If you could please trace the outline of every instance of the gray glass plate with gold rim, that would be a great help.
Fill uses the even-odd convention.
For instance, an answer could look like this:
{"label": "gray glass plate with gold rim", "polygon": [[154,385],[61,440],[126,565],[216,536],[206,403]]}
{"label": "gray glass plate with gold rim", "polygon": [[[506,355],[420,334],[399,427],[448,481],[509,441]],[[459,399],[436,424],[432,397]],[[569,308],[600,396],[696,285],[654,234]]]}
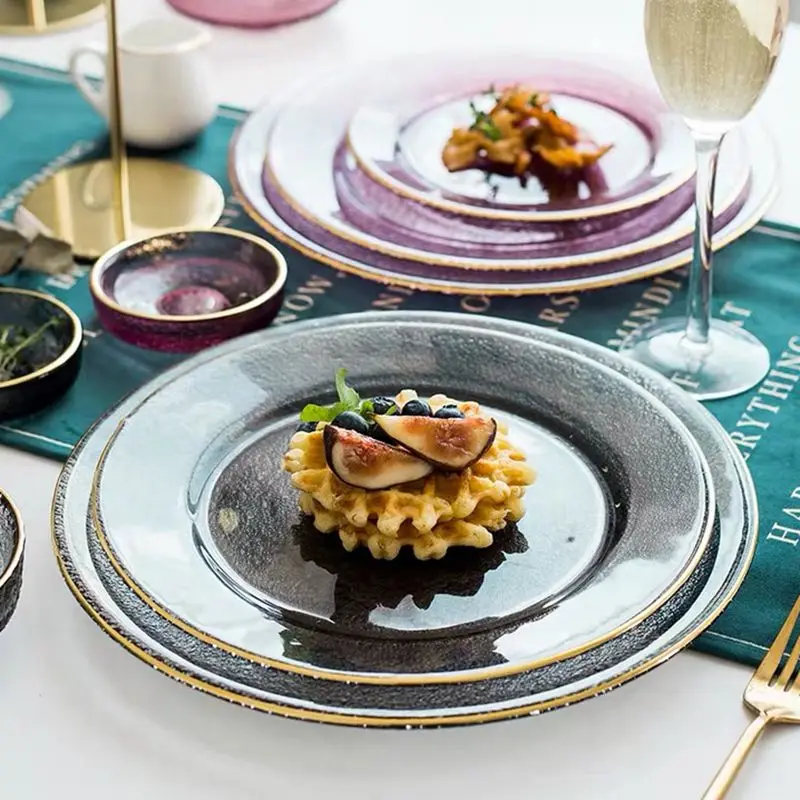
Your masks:
{"label": "gray glass plate with gold rim", "polygon": [[[506,330],[583,353],[627,375],[663,400],[690,428],[708,459],[717,493],[719,530],[691,580],[655,614],[622,635],[589,652],[552,666],[497,681],[446,686],[387,687],[349,686],[295,676],[256,667],[246,659],[226,654],[165,621],[128,589],[108,563],[91,530],[88,540],[85,534],[86,500],[96,462],[106,441],[121,420],[152,392],[199,363],[236,351],[244,342],[234,342],[166,373],[128,399],[90,431],[65,466],[56,491],[53,516],[55,544],[65,579],[86,610],[110,635],[143,660],[184,683],[243,705],[297,718],[357,725],[391,726],[442,725],[494,720],[534,713],[581,700],[617,686],[660,663],[686,645],[719,614],[736,591],[752,558],[756,529],[754,490],[746,469],[721,428],[706,411],[673,386],[603,348],[550,331],[499,320],[469,318],[473,327]],[[461,315],[407,314],[386,315],[403,319],[463,320]],[[373,694],[388,693],[380,703]]]}
{"label": "gray glass plate with gold rim", "polygon": [[[618,373],[564,349],[511,334],[452,324],[378,318],[339,320],[322,329],[294,328],[288,336],[266,339],[196,368],[149,397],[118,426],[98,464],[92,498],[96,534],[121,577],[159,614],[223,649],[285,671],[350,682],[402,684],[471,681],[529,670],[591,649],[643,620],[674,595],[695,570],[711,537],[715,502],[703,455],[686,429],[662,403]],[[454,548],[440,561],[422,563],[406,552],[390,563],[376,560],[364,549],[348,554],[336,535],[319,534],[298,508],[298,493],[280,464],[305,402],[333,402],[333,366],[347,366],[350,381],[365,397],[394,394],[404,387],[482,403],[486,411],[509,426],[508,439],[524,453],[539,475],[526,494],[527,513],[517,524],[497,533],[487,549]]]}

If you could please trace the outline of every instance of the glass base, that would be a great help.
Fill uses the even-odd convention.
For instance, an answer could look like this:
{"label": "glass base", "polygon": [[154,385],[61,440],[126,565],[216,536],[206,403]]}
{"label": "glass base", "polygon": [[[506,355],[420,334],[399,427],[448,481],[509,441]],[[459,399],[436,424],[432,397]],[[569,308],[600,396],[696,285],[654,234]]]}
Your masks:
{"label": "glass base", "polygon": [[[23,199],[22,206],[33,215],[58,238],[69,243],[77,256],[87,259],[96,259],[120,242],[112,198],[112,161],[104,159],[66,166],[37,186]],[[182,164],[151,158],[128,158],[130,185],[130,228],[128,239],[142,239],[176,229],[191,230],[211,227],[217,223],[224,209],[225,199],[222,188],[211,176]]]}
{"label": "glass base", "polygon": [[739,326],[718,320],[712,320],[708,345],[703,346],[690,342],[685,338],[686,318],[668,318],[642,327],[625,339],[620,349],[621,353],[661,373],[699,400],[711,400],[733,396],[749,390],[760,382],[770,369],[770,358],[768,350],[757,338]]}

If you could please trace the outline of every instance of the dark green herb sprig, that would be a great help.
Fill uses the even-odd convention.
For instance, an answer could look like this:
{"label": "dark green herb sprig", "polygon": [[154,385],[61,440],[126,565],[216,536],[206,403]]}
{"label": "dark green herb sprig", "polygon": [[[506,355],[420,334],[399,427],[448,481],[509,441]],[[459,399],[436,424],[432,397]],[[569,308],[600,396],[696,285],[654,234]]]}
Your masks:
{"label": "dark green herb sprig", "polygon": [[25,359],[25,351],[34,345],[45,333],[49,329],[57,326],[61,320],[57,317],[53,317],[30,334],[20,325],[10,325],[0,326],[0,381],[6,381],[23,375],[36,369],[36,365],[32,364]]}
{"label": "dark green herb sprig", "polygon": [[342,368],[336,371],[335,383],[338,401],[332,404],[324,406],[313,404],[307,404],[300,413],[300,421],[305,422],[331,422],[341,413],[347,411],[354,411],[369,420],[374,414],[373,402],[368,399],[362,399],[357,391],[346,383],[347,370]]}
{"label": "dark green herb sprig", "polygon": [[469,106],[474,116],[474,120],[470,128],[482,134],[492,141],[499,141],[502,137],[502,133],[495,123],[491,116],[487,113],[478,109],[473,101],[470,101]]}

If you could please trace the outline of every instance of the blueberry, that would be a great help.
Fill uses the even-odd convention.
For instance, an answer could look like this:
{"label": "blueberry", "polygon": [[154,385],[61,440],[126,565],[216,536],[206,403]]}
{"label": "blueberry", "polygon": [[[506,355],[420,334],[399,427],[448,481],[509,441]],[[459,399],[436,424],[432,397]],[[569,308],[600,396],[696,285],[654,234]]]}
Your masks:
{"label": "blueberry", "polygon": [[331,424],[337,427],[345,429],[352,430],[365,435],[369,434],[369,425],[365,419],[358,413],[351,411],[344,411],[337,415],[334,419]]}
{"label": "blueberry", "polygon": [[373,405],[373,410],[375,414],[382,415],[388,413],[392,408],[396,408],[396,402],[393,398],[385,396],[370,398]]}
{"label": "blueberry", "polygon": [[463,412],[454,404],[450,404],[443,406],[436,411],[434,415],[436,418],[453,419],[463,419],[465,416]]}
{"label": "blueberry", "polygon": [[312,432],[316,430],[318,422],[301,422],[297,427],[296,432]]}
{"label": "blueberry", "polygon": [[401,413],[402,415],[413,416],[431,416],[431,409],[429,405],[426,401],[419,399],[411,399],[403,407]]}

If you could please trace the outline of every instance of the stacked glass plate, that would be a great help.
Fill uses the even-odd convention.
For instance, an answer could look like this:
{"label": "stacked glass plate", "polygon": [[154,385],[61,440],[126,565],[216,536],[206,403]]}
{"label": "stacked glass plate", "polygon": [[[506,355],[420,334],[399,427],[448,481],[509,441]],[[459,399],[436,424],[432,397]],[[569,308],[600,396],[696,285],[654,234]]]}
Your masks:
{"label": "stacked glass plate", "polygon": [[[235,340],[177,366],[128,398],[91,429],[69,460],[57,485],[53,515],[56,550],[67,584],[99,625],[137,657],[186,684],[242,705],[295,718],[361,726],[441,726],[504,719],[560,707],[609,690],[651,669],[687,645],[724,609],[743,579],[757,538],[754,490],[743,462],[716,421],[680,389],[604,348],[555,332],[497,319],[425,312],[376,312],[301,323]],[[406,388],[476,400],[509,426],[509,435],[539,474],[525,496],[527,512],[520,522],[496,534],[486,549],[454,548],[438,561],[419,561],[405,552],[392,561],[377,561],[364,549],[346,552],[336,535],[318,533],[303,515],[281,460],[305,403],[333,401],[332,371],[347,367],[350,381],[365,396],[390,394]]]}
{"label": "stacked glass plate", "polygon": [[[472,50],[462,55],[405,57],[386,62],[356,65],[293,89],[251,115],[231,144],[230,177],[244,205],[262,226],[292,246],[329,265],[381,282],[455,293],[480,294],[554,293],[606,286],[670,270],[690,261],[693,224],[694,158],[691,137],[681,119],[669,111],[654,90],[635,81],[636,68]],[[491,107],[486,87],[530,86],[551,94],[553,107],[597,142],[614,146],[597,164],[579,174],[552,180],[496,176],[477,169],[448,172],[441,156],[453,128],[470,126],[477,110]],[[774,144],[759,123],[749,122],[726,137],[714,201],[717,215],[715,247],[723,247],[756,224],[774,197],[777,169]]]}

